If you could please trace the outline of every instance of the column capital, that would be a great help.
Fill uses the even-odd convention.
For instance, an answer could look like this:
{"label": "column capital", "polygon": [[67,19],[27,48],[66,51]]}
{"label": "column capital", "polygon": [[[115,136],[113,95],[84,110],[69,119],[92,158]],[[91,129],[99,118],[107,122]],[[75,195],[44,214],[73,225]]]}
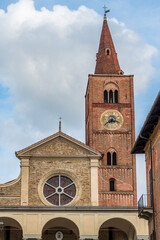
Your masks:
{"label": "column capital", "polygon": [[33,238],[37,240],[41,240],[43,238],[39,235],[26,234],[23,236],[23,240],[26,240],[33,239]]}
{"label": "column capital", "polygon": [[90,167],[94,167],[98,168],[99,166],[99,159],[90,159]]}
{"label": "column capital", "polygon": [[21,165],[19,166],[24,167],[29,167],[29,160],[30,162],[29,158],[21,158]]}
{"label": "column capital", "polygon": [[149,236],[147,235],[137,235],[137,240],[148,240],[149,238]]}

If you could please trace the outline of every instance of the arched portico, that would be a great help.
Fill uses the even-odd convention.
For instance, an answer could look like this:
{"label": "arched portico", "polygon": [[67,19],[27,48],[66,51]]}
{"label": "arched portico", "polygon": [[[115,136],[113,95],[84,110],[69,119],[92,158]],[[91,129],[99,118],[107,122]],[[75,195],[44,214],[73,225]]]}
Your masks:
{"label": "arched portico", "polygon": [[23,233],[22,232],[22,228],[20,224],[14,219],[9,217],[0,217],[0,239],[2,240],[6,240],[10,239],[15,240],[22,240]]}
{"label": "arched portico", "polygon": [[[83,207],[63,207],[57,208],[53,207],[28,207],[24,207],[14,208],[1,207],[0,216],[0,220],[3,220],[4,217],[8,219],[10,218],[15,220],[16,227],[23,232],[23,240],[28,239],[41,239],[43,234],[44,234],[45,230],[58,227],[58,229],[64,227],[73,231],[77,237],[82,240],[91,239],[97,240],[99,235],[99,230],[103,227],[108,227],[115,228],[119,229],[127,235],[128,240],[134,240],[137,238],[139,240],[148,240],[148,222],[144,219],[139,219],[138,216],[137,209],[135,208],[128,210],[128,208],[117,209],[115,208],[109,209],[111,208]],[[134,239],[133,236],[137,237]],[[9,226],[9,221],[8,221],[7,221]],[[12,224],[10,226],[14,226]],[[18,238],[15,240],[19,240]],[[1,239],[4,240],[4,238]]]}
{"label": "arched portico", "polygon": [[54,218],[47,222],[43,228],[42,233],[42,240],[56,239],[55,235],[56,235],[57,232],[61,232],[63,235],[63,239],[68,240],[78,240],[79,238],[79,230],[76,224],[72,221],[66,218],[60,217],[58,218]]}
{"label": "arched portico", "polygon": [[136,230],[132,223],[127,220],[126,220],[122,218],[113,218],[104,222],[101,226],[99,230],[99,240],[136,240],[137,238]]}

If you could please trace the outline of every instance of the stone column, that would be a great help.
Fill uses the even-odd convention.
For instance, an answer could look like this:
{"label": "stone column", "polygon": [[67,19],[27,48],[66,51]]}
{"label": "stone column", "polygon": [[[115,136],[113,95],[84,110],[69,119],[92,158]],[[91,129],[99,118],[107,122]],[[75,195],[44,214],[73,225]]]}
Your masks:
{"label": "stone column", "polygon": [[24,205],[28,205],[28,193],[29,185],[28,187],[29,183],[29,159],[21,159],[21,205],[26,206]]}
{"label": "stone column", "polygon": [[98,174],[99,160],[97,159],[92,159],[90,160],[91,176],[91,202],[92,206],[98,206]]}
{"label": "stone column", "polygon": [[115,91],[113,91],[113,103],[115,103]]}

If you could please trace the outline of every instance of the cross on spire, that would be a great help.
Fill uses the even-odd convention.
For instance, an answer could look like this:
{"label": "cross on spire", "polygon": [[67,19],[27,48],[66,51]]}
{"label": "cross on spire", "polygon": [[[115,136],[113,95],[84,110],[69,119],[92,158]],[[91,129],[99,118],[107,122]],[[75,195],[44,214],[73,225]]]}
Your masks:
{"label": "cross on spire", "polygon": [[109,8],[108,11],[106,5],[103,6],[104,10],[104,18],[106,18],[106,13],[110,12]]}
{"label": "cross on spire", "polygon": [[106,5],[103,6],[104,10],[104,15],[107,8]]}
{"label": "cross on spire", "polygon": [[60,116],[59,121],[59,132],[61,132],[61,120],[62,118]]}

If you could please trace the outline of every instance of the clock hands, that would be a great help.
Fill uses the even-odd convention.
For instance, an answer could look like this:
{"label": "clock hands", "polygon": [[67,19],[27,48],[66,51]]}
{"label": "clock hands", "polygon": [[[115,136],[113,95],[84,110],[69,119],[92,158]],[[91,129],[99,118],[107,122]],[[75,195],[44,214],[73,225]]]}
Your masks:
{"label": "clock hands", "polygon": [[117,119],[115,122],[120,123]]}
{"label": "clock hands", "polygon": [[108,120],[106,123],[103,124],[106,125],[110,122]]}
{"label": "clock hands", "polygon": [[121,123],[113,117],[110,117],[106,123],[103,125],[107,125],[109,123],[114,124],[112,123],[118,122],[116,123]]}

